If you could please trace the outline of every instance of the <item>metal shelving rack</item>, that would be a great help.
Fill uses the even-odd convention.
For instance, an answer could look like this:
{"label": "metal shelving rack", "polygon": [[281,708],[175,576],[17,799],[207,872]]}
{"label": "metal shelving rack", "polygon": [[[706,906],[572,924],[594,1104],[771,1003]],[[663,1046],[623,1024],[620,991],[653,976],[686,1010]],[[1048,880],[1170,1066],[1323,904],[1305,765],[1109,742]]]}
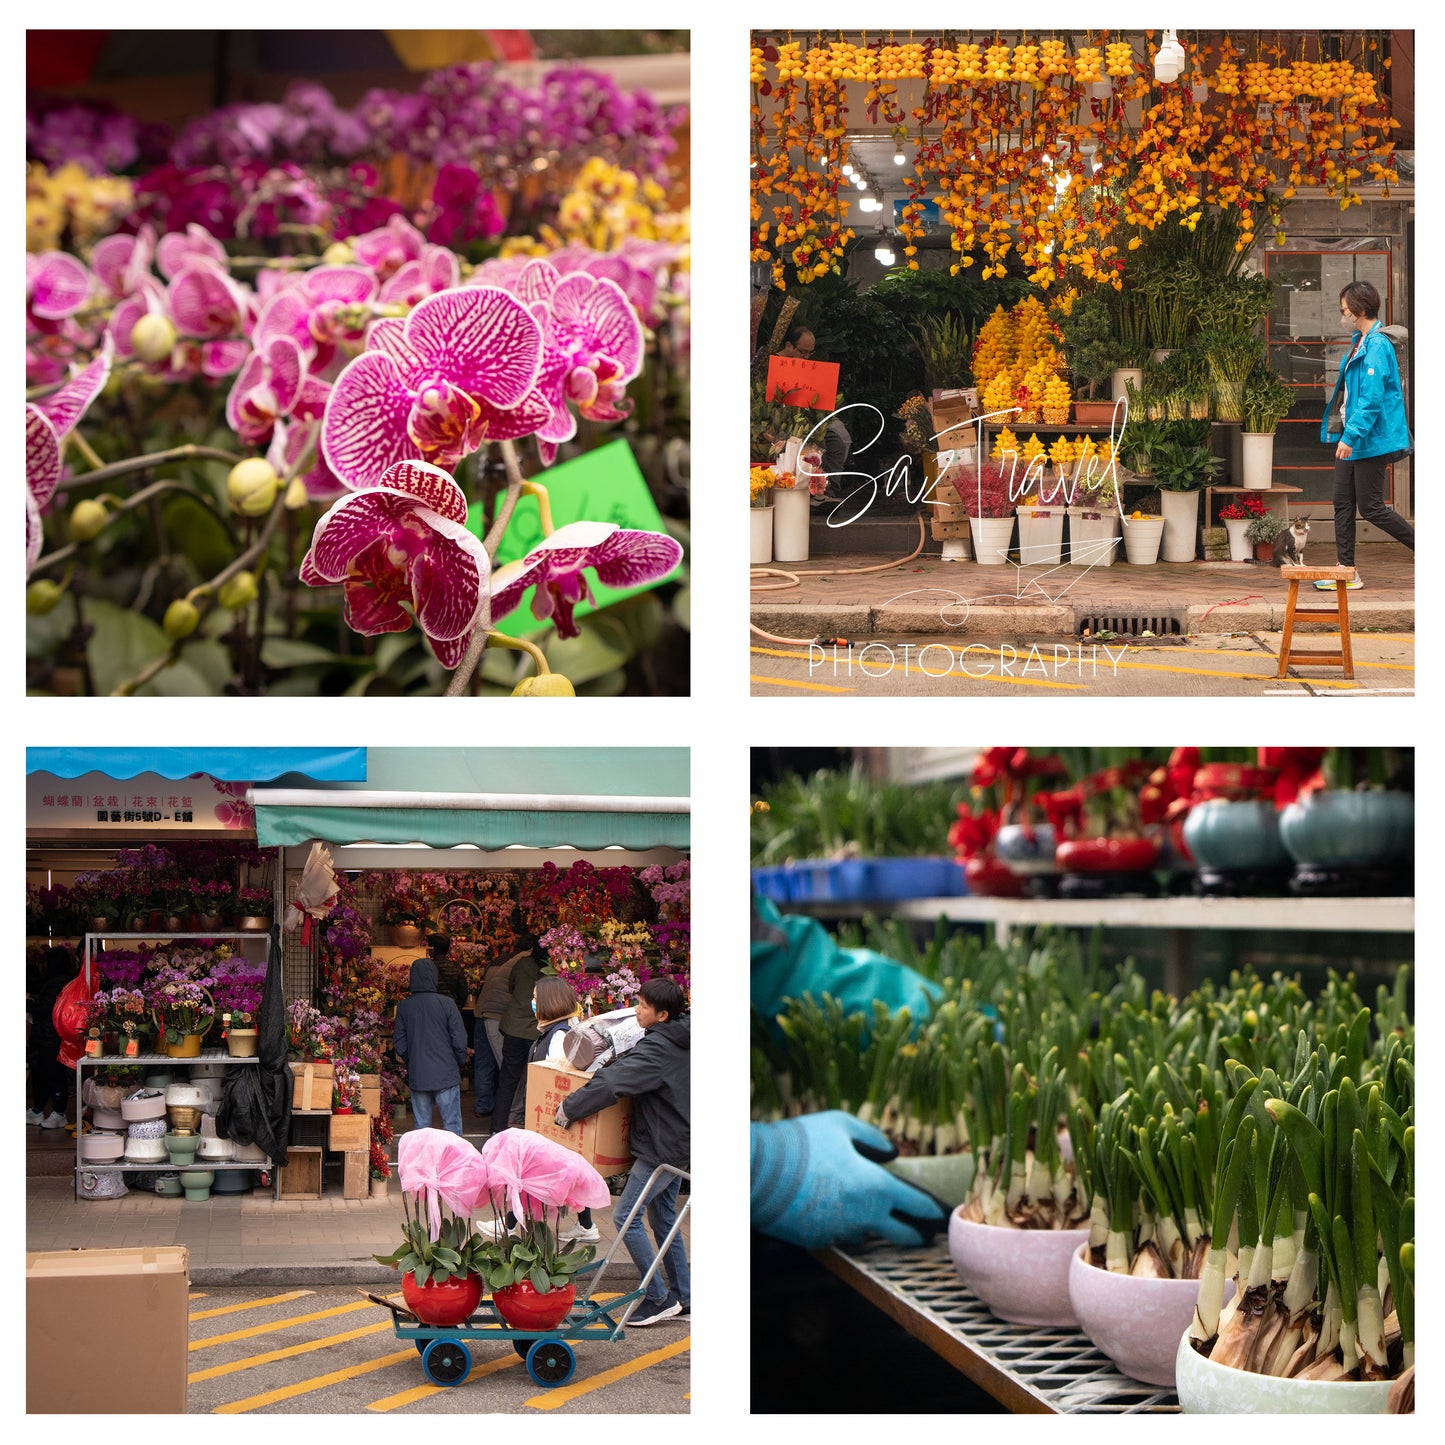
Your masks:
{"label": "metal shelving rack", "polygon": [[[212,1049],[190,1058],[177,1058],[164,1053],[150,1052],[133,1055],[81,1055],[76,1064],[76,1093],[77,1107],[75,1185],[77,1198],[81,1172],[97,1173],[110,1171],[155,1173],[175,1171],[177,1167],[169,1162],[138,1163],[125,1160],[107,1161],[83,1160],[81,1153],[84,1130],[81,1123],[84,1106],[80,1104],[84,1069],[89,1067],[154,1065],[167,1068],[206,1063],[246,1066],[260,1064],[257,1056],[233,1056],[224,1050]],[[270,933],[258,931],[211,932],[164,933],[158,932],[86,934],[84,938],[84,961],[87,972],[100,951],[93,945],[116,940],[170,941],[191,939],[260,940],[264,945],[264,963],[270,964]],[[223,1171],[266,1169],[272,1174],[272,1199],[279,1199],[279,1176],[269,1155],[264,1162],[199,1161],[192,1167]]]}
{"label": "metal shelving rack", "polygon": [[830,1247],[816,1256],[832,1272],[1014,1413],[1178,1413],[1179,1405],[1173,1389],[1144,1384],[1124,1376],[1078,1329],[1015,1325],[999,1321],[963,1283],[952,1262],[945,1241],[918,1250],[881,1245],[856,1253]]}

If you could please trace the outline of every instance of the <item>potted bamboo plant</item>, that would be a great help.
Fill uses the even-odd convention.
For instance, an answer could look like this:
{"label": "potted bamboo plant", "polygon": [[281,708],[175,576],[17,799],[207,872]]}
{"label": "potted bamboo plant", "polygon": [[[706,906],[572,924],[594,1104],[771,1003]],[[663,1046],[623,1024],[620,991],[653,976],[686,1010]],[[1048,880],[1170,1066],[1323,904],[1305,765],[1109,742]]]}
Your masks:
{"label": "potted bamboo plant", "polygon": [[1260,362],[1264,349],[1262,342],[1253,334],[1218,330],[1201,332],[1199,343],[1203,350],[1213,388],[1215,420],[1237,424],[1243,420],[1244,391],[1247,380]]}
{"label": "potted bamboo plant", "polygon": [[1126,281],[1122,290],[1113,295],[1113,321],[1116,340],[1111,386],[1113,399],[1117,401],[1127,396],[1131,386],[1137,391],[1143,388],[1144,368],[1152,356],[1147,331],[1147,312],[1143,295]]}
{"label": "potted bamboo plant", "polygon": [[1294,390],[1267,364],[1261,364],[1251,372],[1245,383],[1242,396],[1243,442],[1243,486],[1255,490],[1268,490],[1272,484],[1272,456],[1274,436],[1279,424],[1289,413],[1295,402]]}

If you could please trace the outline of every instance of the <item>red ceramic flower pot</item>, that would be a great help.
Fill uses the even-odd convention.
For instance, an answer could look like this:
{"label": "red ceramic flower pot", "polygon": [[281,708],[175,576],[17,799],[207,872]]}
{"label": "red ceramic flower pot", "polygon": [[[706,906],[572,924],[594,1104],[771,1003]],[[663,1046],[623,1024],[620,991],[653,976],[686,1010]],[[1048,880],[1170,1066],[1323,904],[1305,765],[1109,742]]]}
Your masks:
{"label": "red ceramic flower pot", "polygon": [[965,863],[965,877],[968,890],[973,895],[1015,898],[1023,896],[1025,880],[992,855],[976,855]]}
{"label": "red ceramic flower pot", "polygon": [[425,1285],[417,1285],[414,1273],[408,1272],[402,1275],[402,1293],[407,1307],[425,1324],[439,1326],[457,1325],[463,1322],[476,1310],[482,1295],[484,1282],[481,1275],[453,1276],[444,1281],[429,1280]]}
{"label": "red ceramic flower pot", "polygon": [[510,1327],[522,1330],[545,1330],[557,1327],[566,1318],[575,1298],[575,1284],[570,1283],[543,1293],[536,1291],[527,1279],[493,1291],[492,1297],[498,1313]]}
{"label": "red ceramic flower pot", "polygon": [[1150,840],[1139,838],[1096,838],[1067,841],[1059,845],[1056,856],[1059,869],[1070,873],[1143,872],[1152,869],[1158,861],[1158,846]]}

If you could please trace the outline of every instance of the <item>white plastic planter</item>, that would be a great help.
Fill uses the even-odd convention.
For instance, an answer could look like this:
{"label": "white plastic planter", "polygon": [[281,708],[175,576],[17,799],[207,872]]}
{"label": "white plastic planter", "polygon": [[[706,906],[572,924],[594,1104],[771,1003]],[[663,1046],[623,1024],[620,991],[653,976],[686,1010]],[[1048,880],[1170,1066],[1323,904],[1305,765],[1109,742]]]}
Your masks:
{"label": "white plastic planter", "polygon": [[1013,516],[1001,518],[969,518],[970,529],[975,560],[981,565],[999,565],[1008,561],[1008,554],[1015,520]]}
{"label": "white plastic planter", "polygon": [[1139,518],[1124,518],[1123,523],[1123,534],[1127,562],[1133,565],[1152,565],[1157,563],[1164,527],[1163,517],[1146,516]]}
{"label": "white plastic planter", "polygon": [[966,1222],[956,1209],[949,1225],[949,1252],[962,1279],[998,1318],[1014,1323],[1077,1328],[1078,1322],[1069,1299],[1069,1270],[1073,1253],[1088,1240],[1089,1230],[1028,1230]]}
{"label": "white plastic planter", "polygon": [[750,565],[766,565],[772,561],[773,539],[773,506],[749,508],[750,524]]}
{"label": "white plastic planter", "polygon": [[1116,402],[1127,398],[1128,386],[1132,383],[1136,393],[1143,390],[1143,368],[1121,368],[1113,371],[1111,378],[1111,389],[1112,399]]}
{"label": "white plastic planter", "polygon": [[124,1119],[129,1122],[164,1118],[166,1106],[165,1095],[158,1091],[145,1091],[122,1100],[120,1111]]}
{"label": "white plastic planter", "polygon": [[809,531],[811,518],[810,495],[808,488],[800,483],[789,489],[774,489],[772,555],[776,562],[803,562],[809,560]]}
{"label": "white plastic planter", "polygon": [[1242,484],[1247,490],[1269,490],[1272,485],[1272,458],[1274,433],[1247,433],[1243,433],[1243,469]]}
{"label": "white plastic planter", "polygon": [[1161,553],[1164,562],[1189,562],[1195,560],[1199,517],[1199,493],[1196,489],[1185,492],[1173,492],[1164,489],[1160,494],[1164,528]]}
{"label": "white plastic planter", "polygon": [[126,1136],[119,1134],[92,1132],[83,1136],[81,1143],[81,1159],[95,1161],[119,1160],[125,1152]]}
{"label": "white plastic planter", "polygon": [[1214,1363],[1191,1347],[1186,1326],[1178,1342],[1175,1367],[1176,1383],[1181,1409],[1186,1413],[1223,1414],[1332,1414],[1387,1413],[1391,1381],[1329,1382],[1291,1379],[1257,1374]]}
{"label": "white plastic planter", "polygon": [[1076,566],[1113,566],[1120,554],[1120,519],[1117,511],[1098,508],[1070,507],[1069,512],[1069,564]]}
{"label": "white plastic planter", "polygon": [[1243,562],[1251,560],[1253,553],[1253,545],[1245,535],[1251,519],[1247,518],[1224,518],[1223,522],[1229,537],[1229,552],[1231,562]]}
{"label": "white plastic planter", "polygon": [[1019,559],[1022,566],[1059,566],[1062,560],[1063,532],[1066,509],[1062,505],[1054,507],[1018,508],[1016,513],[1019,527]]}

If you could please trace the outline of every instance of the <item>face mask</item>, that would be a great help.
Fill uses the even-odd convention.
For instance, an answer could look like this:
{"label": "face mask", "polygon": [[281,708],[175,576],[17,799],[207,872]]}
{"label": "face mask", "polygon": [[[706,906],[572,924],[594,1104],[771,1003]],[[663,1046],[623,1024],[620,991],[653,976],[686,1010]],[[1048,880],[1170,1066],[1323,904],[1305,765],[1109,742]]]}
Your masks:
{"label": "face mask", "polygon": [[535,997],[531,1002],[531,1010],[535,1018],[537,1014],[537,1007]]}

